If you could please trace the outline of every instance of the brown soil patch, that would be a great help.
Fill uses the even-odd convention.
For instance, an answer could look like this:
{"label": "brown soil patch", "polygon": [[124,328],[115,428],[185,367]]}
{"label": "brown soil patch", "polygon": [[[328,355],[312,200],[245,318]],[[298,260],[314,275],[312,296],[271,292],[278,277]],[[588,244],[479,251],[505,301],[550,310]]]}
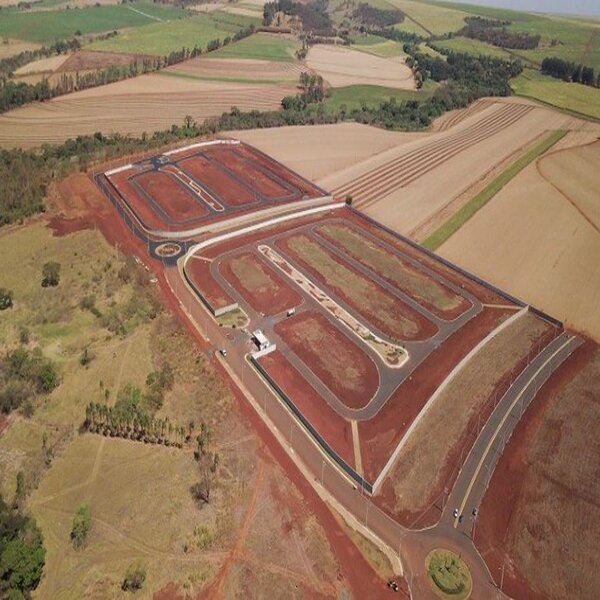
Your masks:
{"label": "brown soil patch", "polygon": [[[414,523],[441,495],[444,488],[451,489],[460,467],[476,438],[476,427],[483,424],[493,407],[493,398],[499,398],[504,390],[503,381],[511,378],[511,372],[518,373],[532,348],[538,349],[537,343],[551,327],[531,313],[520,318],[499,334],[477,353],[437,399],[417,426],[401,452],[382,489],[380,501],[388,513]],[[418,526],[432,524],[421,519]],[[430,515],[434,523],[439,513]],[[543,346],[549,341],[544,337]]]}
{"label": "brown soil patch", "polygon": [[115,65],[127,65],[135,63],[142,63],[144,59],[154,57],[136,54],[97,51],[89,50],[80,50],[69,57],[57,70],[57,72],[78,72],[102,69]]}
{"label": "brown soil patch", "polygon": [[368,480],[374,481],[404,434],[429,398],[458,362],[508,315],[511,311],[492,309],[485,309],[449,338],[420,365],[408,380],[401,384],[374,418],[359,423],[362,459],[365,475]]}
{"label": "brown soil patch", "polygon": [[257,255],[250,252],[244,252],[226,258],[219,267],[223,275],[240,293],[255,311],[268,315],[275,315],[292,307],[299,305],[302,301],[302,297],[280,276]]}
{"label": "brown soil patch", "polygon": [[163,172],[150,171],[133,178],[173,222],[180,222],[191,219],[196,219],[208,214],[208,209],[192,195],[186,187],[172,176]]}
{"label": "brown soil patch", "polygon": [[277,246],[301,265],[309,275],[332,291],[365,319],[376,327],[385,335],[394,340],[412,340],[427,339],[436,333],[437,327],[384,288],[367,278],[356,269],[330,252],[314,239],[304,233],[290,235],[277,241]]}
{"label": "brown soil patch", "polygon": [[233,299],[226,293],[213,277],[210,270],[211,266],[211,262],[200,258],[193,258],[187,261],[185,268],[185,272],[191,284],[199,295],[200,295],[206,300],[213,310],[225,307],[233,303]]}
{"label": "brown soil patch", "polygon": [[308,310],[276,324],[274,329],[309,368],[328,388],[340,401],[350,408],[360,409],[369,402],[377,390],[379,379],[377,368],[371,358],[348,336],[332,324],[323,314]]}
{"label": "brown soil patch", "polygon": [[599,445],[597,431],[600,421],[600,352],[597,345],[589,341],[554,373],[539,393],[518,425],[497,466],[482,505],[476,542],[488,564],[495,579],[499,581],[502,564],[505,563],[504,590],[513,597],[527,597],[533,600],[578,598],[589,600],[596,598],[600,579],[595,567],[599,535],[600,511]]}
{"label": "brown soil patch", "polygon": [[[260,364],[268,373],[325,440],[349,465],[354,466],[354,454],[352,434],[350,423],[338,415],[291,364],[279,350],[275,350],[260,359]],[[284,432],[287,436],[290,432]]]}

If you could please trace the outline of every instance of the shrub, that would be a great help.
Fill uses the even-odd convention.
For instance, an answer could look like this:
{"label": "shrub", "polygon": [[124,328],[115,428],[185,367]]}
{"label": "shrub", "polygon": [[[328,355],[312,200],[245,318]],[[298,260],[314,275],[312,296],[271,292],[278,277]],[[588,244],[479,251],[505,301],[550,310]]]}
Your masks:
{"label": "shrub", "polygon": [[61,267],[60,263],[55,262],[51,261],[44,264],[42,270],[42,287],[54,287],[58,285],[60,280],[60,271]]}
{"label": "shrub", "polygon": [[91,526],[91,515],[89,506],[85,505],[81,505],[77,510],[74,517],[70,536],[74,548],[79,549],[84,546]]}
{"label": "shrub", "polygon": [[125,574],[121,587],[125,591],[136,591],[142,589],[146,576],[146,570],[139,562],[134,565],[130,565]]}

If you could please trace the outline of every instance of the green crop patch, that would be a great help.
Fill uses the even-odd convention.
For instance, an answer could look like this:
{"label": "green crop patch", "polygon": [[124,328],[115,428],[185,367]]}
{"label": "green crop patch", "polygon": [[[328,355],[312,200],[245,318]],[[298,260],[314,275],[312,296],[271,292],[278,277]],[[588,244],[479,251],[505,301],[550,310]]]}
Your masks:
{"label": "green crop patch", "polygon": [[211,53],[210,57],[219,58],[229,58],[252,59],[267,60],[285,62],[295,62],[294,52],[298,48],[298,44],[293,40],[281,37],[258,33],[222,48],[215,52]]}

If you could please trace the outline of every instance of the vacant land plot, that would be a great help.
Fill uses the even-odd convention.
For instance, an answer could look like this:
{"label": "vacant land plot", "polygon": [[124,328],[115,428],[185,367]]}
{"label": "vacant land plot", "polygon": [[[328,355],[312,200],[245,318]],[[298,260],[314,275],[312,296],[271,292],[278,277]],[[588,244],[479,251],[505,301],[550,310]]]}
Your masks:
{"label": "vacant land plot", "polygon": [[[600,340],[600,311],[594,295],[600,284],[600,270],[594,257],[600,256],[600,232],[578,207],[588,210],[590,193],[586,186],[591,185],[597,197],[600,192],[600,180],[597,168],[584,161],[588,166],[586,173],[568,181],[568,197],[541,175],[533,163],[504,187],[495,197],[440,248],[441,254],[473,272],[484,277],[526,301],[566,321],[574,327]],[[559,155],[568,158],[568,151]]]}
{"label": "vacant land plot", "polygon": [[520,75],[511,81],[511,86],[517,95],[533,98],[548,104],[584,115],[600,118],[600,109],[599,92],[595,88],[574,83],[565,82],[543,75],[536,70],[527,69]]}
{"label": "vacant land plot", "polygon": [[340,87],[357,84],[367,84],[402,89],[416,89],[414,78],[411,70],[401,58],[384,58],[342,47],[323,45],[315,45],[309,50],[306,60],[307,65],[322,76],[326,81],[334,87]]}
{"label": "vacant land plot", "polygon": [[108,39],[94,42],[87,47],[94,50],[129,53],[136,53],[156,55],[166,55],[173,51],[178,51],[185,47],[190,48],[197,46],[204,49],[208,42],[215,39],[223,39],[230,35],[229,31],[220,27],[209,15],[198,15],[187,19],[159,23],[153,22],[144,26],[126,31]]}
{"label": "vacant land plot", "polygon": [[40,44],[13,39],[5,37],[0,40],[0,59],[7,58],[5,57],[13,56],[25,51],[35,50],[39,48]]}
{"label": "vacant land plot", "polygon": [[286,127],[284,136],[279,129],[261,129],[234,131],[227,134],[255,146],[306,177],[314,181],[320,179],[390,148],[405,144],[428,134],[421,134],[392,132],[355,123],[341,123],[333,125],[299,126]]}
{"label": "vacant land plot", "polygon": [[236,106],[243,110],[274,110],[280,107],[281,97],[295,93],[295,87],[286,86],[202,81],[151,74],[55,98],[48,102],[32,104],[0,115],[0,147],[34,147],[45,143],[61,142],[70,137],[101,131],[106,134],[116,132],[138,135],[160,129],[168,129],[173,123],[182,124],[185,116],[190,115],[199,121],[212,116],[218,116]]}
{"label": "vacant land plot", "polygon": [[229,257],[221,263],[220,269],[225,277],[242,295],[255,311],[268,315],[274,315],[301,303],[302,299],[299,294],[257,255],[251,252],[244,252]]}
{"label": "vacant land plot", "polygon": [[277,246],[300,263],[301,267],[324,285],[326,289],[330,289],[368,322],[378,328],[383,334],[394,340],[403,340],[426,339],[435,333],[437,328],[433,323],[427,320],[381,286],[375,283],[327,250],[320,244],[304,234],[295,234],[277,242]]}
{"label": "vacant land plot", "polygon": [[329,389],[342,402],[350,408],[360,408],[366,405],[377,389],[379,380],[376,365],[354,341],[334,325],[322,314],[315,312],[304,312],[289,319],[282,321],[275,326],[275,330],[310,369]]}
{"label": "vacant land plot", "polygon": [[457,475],[455,465],[459,463],[461,451],[469,448],[476,438],[468,432],[474,421],[476,426],[477,414],[486,413],[486,404],[496,388],[511,371],[526,356],[536,340],[549,329],[543,321],[530,313],[519,318],[500,333],[477,353],[442,392],[424,415],[404,446],[383,488],[381,501],[392,514],[416,514],[427,509],[442,492],[444,487],[452,486],[451,479]]}
{"label": "vacant land plot", "polygon": [[502,562],[507,564],[504,582],[506,591],[513,597],[560,600],[571,598],[595,600],[600,582],[598,573],[594,566],[599,536],[600,510],[600,481],[598,477],[600,450],[597,430],[600,423],[600,353],[596,345],[588,343],[558,370],[542,390],[517,428],[499,462],[482,505],[477,544],[497,578]]}
{"label": "vacant land plot", "polygon": [[291,38],[278,35],[263,33],[258,33],[222,48],[210,54],[210,58],[226,58],[253,59],[288,62],[296,62],[294,53],[298,46],[298,42]]}
{"label": "vacant land plot", "polygon": [[125,5],[92,7],[78,10],[27,12],[11,12],[3,13],[0,23],[0,36],[15,38],[38,43],[50,43],[58,39],[65,39],[73,37],[78,32],[85,34],[116,30],[121,28],[142,26],[163,19],[176,19],[186,16],[186,11],[173,7],[167,7],[149,2],[136,2]]}
{"label": "vacant land plot", "polygon": [[330,240],[337,244],[346,253],[398,288],[403,291],[440,316],[451,319],[456,317],[468,308],[468,302],[463,298],[415,267],[388,250],[379,243],[368,237],[354,228],[339,224],[321,225],[317,230]]}

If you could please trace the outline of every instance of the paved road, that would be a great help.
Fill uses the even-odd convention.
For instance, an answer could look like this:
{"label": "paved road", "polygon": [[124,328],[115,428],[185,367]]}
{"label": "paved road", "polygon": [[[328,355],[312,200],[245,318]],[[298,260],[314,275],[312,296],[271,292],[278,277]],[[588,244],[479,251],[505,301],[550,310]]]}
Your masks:
{"label": "paved road", "polygon": [[[419,531],[410,531],[396,522],[381,510],[359,489],[330,462],[285,406],[272,392],[260,376],[245,359],[245,349],[250,347],[248,341],[239,336],[226,335],[183,281],[176,268],[168,268],[166,272],[167,279],[192,321],[217,349],[223,347],[228,350],[227,360],[222,361],[227,371],[288,452],[313,479],[314,484],[330,495],[332,504],[340,504],[391,548],[398,551],[413,598],[423,599],[435,598],[424,573],[424,559],[431,549],[441,546],[456,550],[470,565],[474,583],[472,598],[485,600],[505,597],[495,584],[484,561],[471,540],[466,528],[455,528],[446,510],[440,523],[435,527]],[[555,340],[550,349],[546,348],[532,363],[525,373],[517,379],[499,403],[490,420],[489,430],[504,436],[510,423],[513,429],[517,419],[504,419],[504,425],[498,429],[504,414],[513,414],[516,406],[528,406],[526,391],[538,389],[551,373],[578,344],[577,339],[565,334]],[[480,501],[483,491],[480,486],[481,468],[470,490],[468,472],[475,473],[472,467],[466,467],[451,494],[452,501],[463,498],[465,507]],[[476,465],[483,459],[483,464],[492,465],[483,471],[489,475],[496,462],[486,462],[486,456],[491,461],[487,440],[498,438],[487,433],[485,437],[473,450],[471,459]],[[382,597],[387,593],[382,583]],[[538,372],[534,364],[541,368]]]}
{"label": "paved road", "polygon": [[[475,525],[473,511],[478,510],[494,470],[505,446],[525,410],[555,369],[567,359],[573,351],[583,343],[582,339],[565,332],[563,332],[545,347],[518,376],[498,403],[474,444],[462,467],[444,510],[441,521],[462,532],[471,533]],[[459,516],[454,518],[453,512],[457,508]],[[465,515],[461,523],[460,515]]]}

